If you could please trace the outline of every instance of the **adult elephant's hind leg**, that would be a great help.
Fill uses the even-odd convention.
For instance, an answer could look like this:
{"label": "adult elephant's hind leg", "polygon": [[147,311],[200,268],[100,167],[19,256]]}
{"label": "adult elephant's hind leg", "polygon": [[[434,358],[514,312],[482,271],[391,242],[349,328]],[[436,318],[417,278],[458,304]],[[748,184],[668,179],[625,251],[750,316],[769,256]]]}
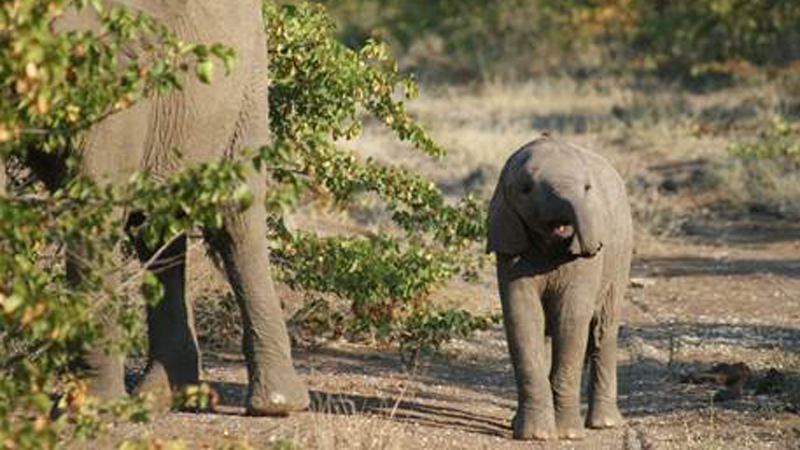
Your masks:
{"label": "adult elephant's hind leg", "polygon": [[[271,279],[267,238],[266,214],[261,195],[255,195],[254,205],[242,213],[230,215],[226,222],[226,231],[214,235],[212,245],[221,257],[228,277],[240,307],[243,324],[243,351],[247,360],[249,384],[247,408],[250,415],[286,415],[293,411],[304,410],[309,404],[307,387],[297,374],[292,363],[290,344],[281,306]],[[258,189],[265,185],[264,179],[250,185]]]}
{"label": "adult elephant's hind leg", "polygon": [[149,393],[154,396],[155,403],[163,408],[169,407],[171,402],[170,389],[198,383],[200,371],[200,353],[195,331],[193,311],[185,296],[185,282],[186,236],[179,236],[169,243],[162,249],[153,250],[145,248],[143,243],[137,244],[139,256],[143,263],[148,263],[147,269],[154,273],[163,286],[164,296],[157,304],[147,306],[148,337],[149,341],[149,362],[144,378],[136,393]]}

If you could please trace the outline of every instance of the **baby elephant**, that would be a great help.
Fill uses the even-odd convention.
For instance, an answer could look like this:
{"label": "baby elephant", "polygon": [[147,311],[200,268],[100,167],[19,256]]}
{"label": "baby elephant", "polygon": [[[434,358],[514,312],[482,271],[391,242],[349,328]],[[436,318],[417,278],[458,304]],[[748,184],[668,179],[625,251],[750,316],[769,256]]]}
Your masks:
{"label": "baby elephant", "polygon": [[[518,407],[513,423],[514,439],[578,439],[582,437],[584,424],[580,412],[580,389],[584,356],[590,363],[589,406],[585,423],[590,429],[619,426],[623,421],[617,407],[616,355],[619,306],[628,282],[632,248],[632,222],[624,183],[618,174],[604,158],[585,149],[545,136],[527,144],[513,154],[505,164],[491,202],[488,221],[488,251],[496,253],[497,274],[509,350],[515,373],[518,395]],[[552,362],[546,349],[546,336],[552,340]]]}

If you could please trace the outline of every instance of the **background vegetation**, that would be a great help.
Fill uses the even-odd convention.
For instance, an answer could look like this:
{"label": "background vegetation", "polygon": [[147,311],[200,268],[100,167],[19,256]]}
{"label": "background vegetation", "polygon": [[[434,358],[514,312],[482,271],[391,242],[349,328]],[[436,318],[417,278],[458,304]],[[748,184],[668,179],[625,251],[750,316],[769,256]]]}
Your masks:
{"label": "background vegetation", "polygon": [[800,56],[799,34],[800,8],[790,0],[755,2],[744,0],[515,0],[499,2],[485,2],[477,0],[383,0],[379,1],[349,0],[321,1],[339,21],[343,41],[356,46],[375,36],[391,44],[404,66],[425,78],[452,81],[501,78],[518,80],[537,74],[607,74],[634,70],[653,71],[665,77],[693,79],[708,72],[731,74],[755,67],[774,69],[791,67]]}

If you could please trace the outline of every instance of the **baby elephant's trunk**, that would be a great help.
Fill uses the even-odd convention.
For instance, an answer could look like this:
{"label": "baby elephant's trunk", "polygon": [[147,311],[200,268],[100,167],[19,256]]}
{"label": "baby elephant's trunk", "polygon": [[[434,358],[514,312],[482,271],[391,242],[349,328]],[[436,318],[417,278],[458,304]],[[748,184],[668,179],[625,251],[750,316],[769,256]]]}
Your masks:
{"label": "baby elephant's trunk", "polygon": [[575,228],[575,234],[569,248],[570,253],[576,256],[583,257],[594,257],[601,249],[603,244],[600,238],[595,220],[596,216],[589,208],[586,202],[573,202],[572,206]]}

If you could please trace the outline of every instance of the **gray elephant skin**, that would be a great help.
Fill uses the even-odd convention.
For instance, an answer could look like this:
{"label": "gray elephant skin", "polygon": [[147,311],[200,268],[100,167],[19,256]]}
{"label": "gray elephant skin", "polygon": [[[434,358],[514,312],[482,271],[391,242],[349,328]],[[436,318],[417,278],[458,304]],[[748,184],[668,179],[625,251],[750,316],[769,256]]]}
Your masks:
{"label": "gray elephant skin", "polygon": [[[508,346],[515,374],[519,404],[513,422],[513,438],[518,439],[580,439],[585,435],[584,424],[592,429],[619,426],[623,420],[617,407],[616,355],[619,307],[628,283],[632,248],[632,222],[624,182],[610,164],[597,154],[546,135],[525,145],[513,154],[505,164],[491,202],[488,221],[488,251],[496,253],[496,267]],[[589,366],[588,416],[583,421],[580,412],[581,378],[585,361]]]}
{"label": "gray elephant skin", "polygon": [[[156,176],[165,176],[185,168],[235,155],[243,147],[256,148],[269,143],[268,112],[268,82],[266,38],[259,0],[128,0],[111,3],[146,12],[174,31],[184,41],[210,44],[219,42],[235,50],[238,59],[230,76],[219,76],[209,85],[187,76],[182,90],[161,94],[107,118],[88,132],[80,147],[82,166],[77,170],[103,184],[127,181],[134,171],[145,170]],[[266,175],[252,171],[247,182],[255,198],[250,209],[227,213],[223,230],[214,232],[208,241],[212,250],[219,255],[241,310],[244,331],[243,348],[247,363],[249,387],[247,401],[247,412],[256,415],[282,415],[307,408],[309,401],[307,388],[294,369],[290,351],[290,344],[279,300],[276,295],[270,273],[264,200],[267,187]],[[199,382],[200,358],[191,309],[184,296],[186,237],[173,241],[152,267],[165,288],[165,298],[155,306],[148,308],[149,365],[140,389],[168,397],[169,388]],[[85,355],[90,393],[105,399],[124,396],[124,357],[98,348]],[[39,154],[41,159],[32,161],[39,176],[53,188],[63,182],[63,162]],[[57,24],[59,28],[92,28],[96,22],[86,11],[76,14],[69,14]],[[74,280],[80,280],[81,266],[73,259],[68,258],[68,277]],[[139,245],[139,255],[144,261],[154,254],[153,250]],[[68,254],[80,254],[80,248],[73,248]],[[0,187],[4,185],[4,175],[0,175]],[[114,334],[113,325],[105,330]]]}

